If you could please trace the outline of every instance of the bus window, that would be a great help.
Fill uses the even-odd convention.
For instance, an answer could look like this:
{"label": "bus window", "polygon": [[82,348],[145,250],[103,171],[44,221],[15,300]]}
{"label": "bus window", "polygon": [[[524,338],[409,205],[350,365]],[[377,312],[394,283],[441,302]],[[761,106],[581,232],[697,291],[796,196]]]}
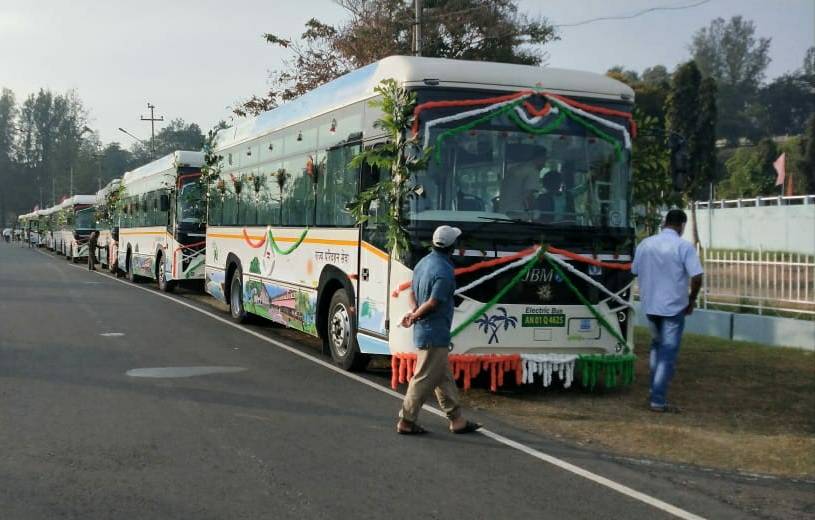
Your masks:
{"label": "bus window", "polygon": [[349,227],[354,226],[354,218],[346,208],[347,204],[353,200],[357,192],[358,179],[359,175],[357,168],[350,167],[349,163],[354,156],[358,154],[361,148],[361,144],[352,144],[329,149],[326,155],[326,164],[318,176],[317,197],[317,225],[324,226],[338,226]]}
{"label": "bus window", "polygon": [[313,223],[314,192],[312,178],[306,172],[309,155],[300,155],[284,161],[283,166],[287,175],[282,194],[282,226],[305,226]]}

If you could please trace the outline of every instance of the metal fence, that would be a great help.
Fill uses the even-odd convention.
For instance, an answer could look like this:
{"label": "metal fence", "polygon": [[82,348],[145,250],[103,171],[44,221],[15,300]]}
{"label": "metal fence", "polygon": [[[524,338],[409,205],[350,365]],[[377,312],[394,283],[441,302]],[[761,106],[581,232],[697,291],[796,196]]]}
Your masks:
{"label": "metal fence", "polygon": [[795,253],[755,251],[702,250],[701,255],[705,270],[705,279],[701,305],[705,308],[712,306],[720,306],[756,309],[759,314],[770,311],[815,315],[815,256]]}
{"label": "metal fence", "polygon": [[806,205],[815,204],[815,195],[800,195],[798,196],[784,196],[762,197],[742,199],[733,199],[710,201],[697,201],[694,203],[697,209],[719,208],[723,209],[728,208],[754,207],[769,206]]}

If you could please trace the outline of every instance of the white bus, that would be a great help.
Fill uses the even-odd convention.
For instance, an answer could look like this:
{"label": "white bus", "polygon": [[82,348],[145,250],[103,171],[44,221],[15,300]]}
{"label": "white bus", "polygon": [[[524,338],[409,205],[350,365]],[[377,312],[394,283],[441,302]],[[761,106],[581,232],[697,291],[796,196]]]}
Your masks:
{"label": "white bus", "polygon": [[122,179],[125,199],[122,213],[115,217],[119,219],[118,226],[113,227],[112,238],[117,241],[118,268],[132,281],[142,277],[155,280],[161,290],[171,291],[179,281],[192,280],[202,280],[204,276],[205,210],[199,180],[203,163],[203,152],[177,151],[126,173]]}
{"label": "white bus", "polygon": [[[459,287],[477,284],[457,296],[452,355],[619,355],[632,349],[629,307],[614,302],[630,302],[630,275],[612,265],[630,262],[635,241],[630,212],[628,125],[633,104],[633,90],[601,74],[529,66],[410,57],[390,57],[349,73],[293,101],[219,133],[215,151],[223,157],[222,172],[209,198],[206,263],[206,291],[229,305],[233,320],[242,321],[251,313],[322,338],[336,364],[347,369],[361,368],[370,354],[401,355],[415,352],[410,330],[396,326],[409,307],[406,290],[415,263],[427,253],[433,229],[444,223],[462,228],[461,248],[453,255]],[[345,207],[359,193],[390,174],[370,166],[353,169],[347,164],[361,149],[381,145],[388,138],[374,124],[382,114],[368,103],[377,96],[373,89],[384,79],[392,79],[416,94],[419,110],[418,141],[434,146],[434,160],[413,178],[416,192],[405,208],[410,247],[403,262],[392,259],[385,247],[384,202],[371,203],[367,224],[358,227]],[[545,261],[528,270],[486,310],[485,305],[507,287],[542,243],[564,249],[556,256],[581,274],[573,284],[605,318],[607,329]],[[595,286],[602,285],[617,296],[613,302]]]}
{"label": "white bus", "polygon": [[112,208],[108,207],[108,198],[110,193],[117,192],[121,183],[121,179],[117,178],[112,180],[103,188],[96,193],[95,198],[94,207],[97,231],[99,232],[97,258],[102,266],[109,269],[113,274],[117,272],[116,265],[117,251],[116,242],[112,237],[112,231],[118,220]]}
{"label": "white bus", "polygon": [[58,211],[53,214],[55,219],[53,235],[54,239],[53,250],[59,254],[64,255],[67,260],[75,263],[88,255],[88,238],[92,231],[96,228],[94,204],[96,200],[95,195],[75,195],[64,200],[59,206]]}
{"label": "white bus", "polygon": [[55,205],[39,211],[39,245],[54,252],[55,249],[55,232],[58,226],[58,214],[60,210],[60,204]]}

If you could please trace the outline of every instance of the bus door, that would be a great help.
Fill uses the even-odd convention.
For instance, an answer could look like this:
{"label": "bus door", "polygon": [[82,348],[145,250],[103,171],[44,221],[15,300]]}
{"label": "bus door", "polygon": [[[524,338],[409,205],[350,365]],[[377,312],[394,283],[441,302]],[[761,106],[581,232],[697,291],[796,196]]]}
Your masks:
{"label": "bus door", "polygon": [[[360,348],[363,352],[389,354],[387,345],[389,304],[390,257],[387,251],[387,227],[385,218],[388,210],[386,200],[373,200],[367,209],[368,220],[361,225],[360,234],[360,261],[358,281],[359,286],[358,317],[358,327],[361,333],[372,333],[384,342],[380,342],[366,338],[358,338]],[[362,192],[368,189],[390,173],[368,165],[363,165],[360,175]]]}

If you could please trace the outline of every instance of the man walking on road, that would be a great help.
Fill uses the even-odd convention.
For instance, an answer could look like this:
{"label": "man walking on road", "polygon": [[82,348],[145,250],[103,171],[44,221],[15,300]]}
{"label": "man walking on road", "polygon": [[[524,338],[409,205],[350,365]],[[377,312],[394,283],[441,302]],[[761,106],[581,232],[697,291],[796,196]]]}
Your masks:
{"label": "man walking on road", "polygon": [[455,281],[453,265],[450,256],[461,230],[450,226],[439,226],[433,234],[433,251],[416,264],[409,297],[411,309],[402,319],[401,326],[414,328],[413,333],[414,345],[418,348],[416,368],[408,387],[400,414],[397,430],[398,434],[421,434],[426,432],[417,422],[418,415],[425,402],[434,391],[441,408],[450,420],[450,430],[454,433],[469,433],[478,430],[481,425],[464,419],[461,414],[457,387],[448,364],[448,355],[451,343],[451,326],[453,317]]}
{"label": "man walking on road", "polygon": [[[652,411],[679,413],[679,408],[667,402],[667,390],[673,376],[686,316],[692,314],[702,284],[703,270],[695,249],[691,243],[681,238],[688,218],[683,210],[673,209],[666,214],[663,230],[658,234],[644,240],[637,246],[631,272],[639,278],[640,297],[643,310],[647,316],[652,337],[650,356],[651,388],[650,393],[650,407]],[[690,283],[690,296],[687,290]]]}
{"label": "man walking on road", "polygon": [[98,245],[99,232],[95,230],[90,234],[88,242],[88,267],[89,271],[95,271],[96,259],[96,252],[98,248],[97,243]]}

